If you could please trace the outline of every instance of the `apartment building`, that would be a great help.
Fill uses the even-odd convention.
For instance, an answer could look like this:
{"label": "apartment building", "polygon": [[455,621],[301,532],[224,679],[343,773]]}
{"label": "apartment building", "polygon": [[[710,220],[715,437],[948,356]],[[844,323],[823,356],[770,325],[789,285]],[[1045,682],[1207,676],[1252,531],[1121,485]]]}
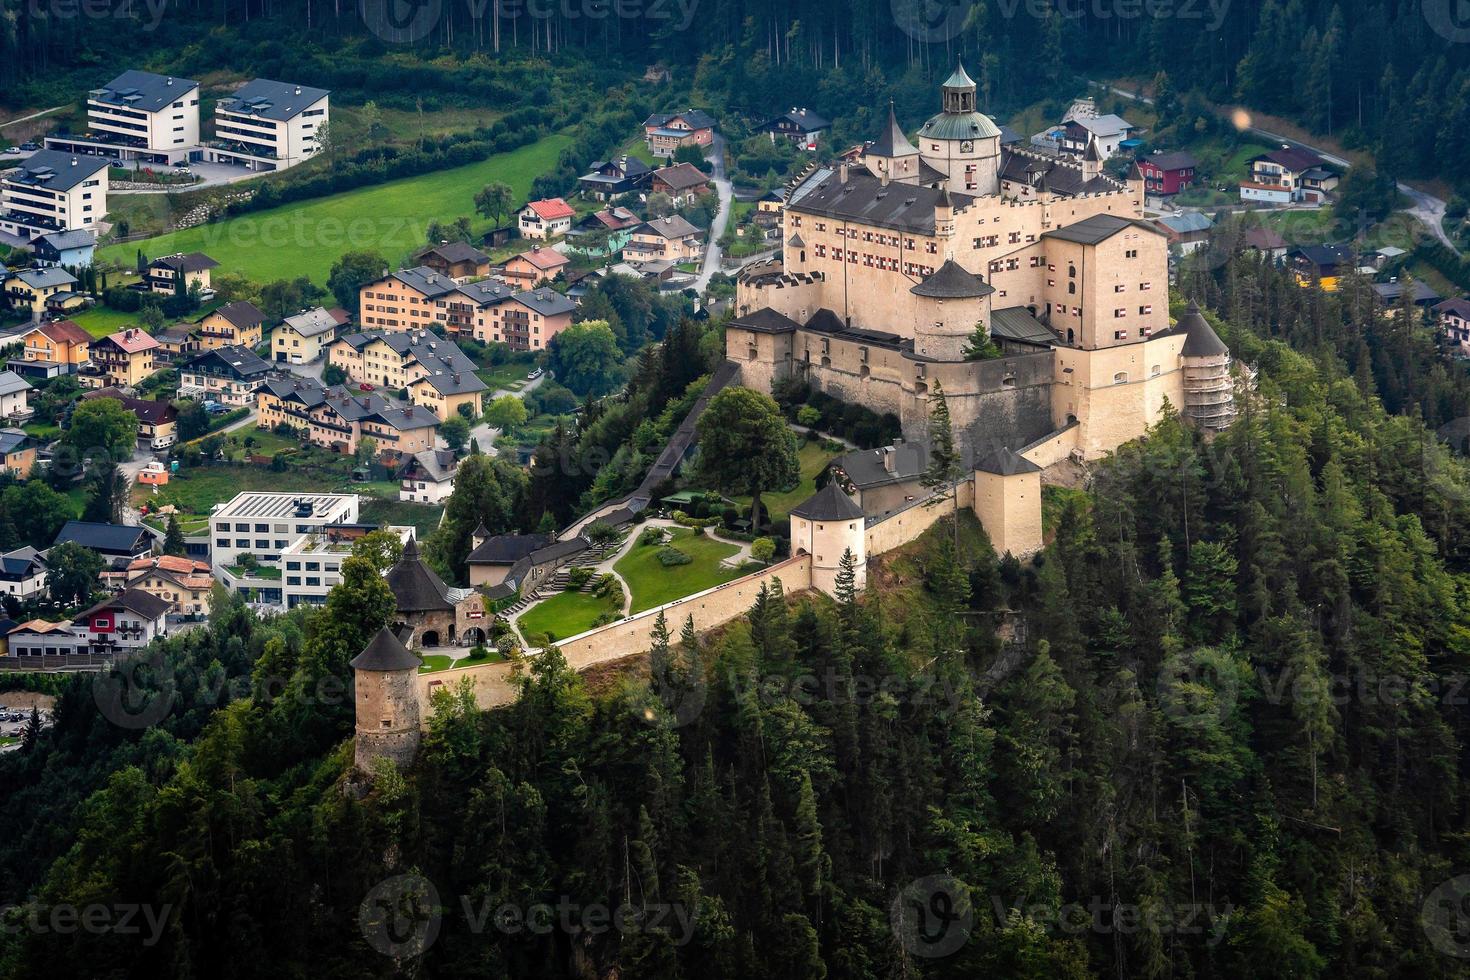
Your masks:
{"label": "apartment building", "polygon": [[328,349],[328,362],[342,368],[353,381],[399,390],[408,389],[412,404],[428,407],[441,421],[459,412],[462,404],[476,417],[482,412],[482,394],[489,388],[476,374],[476,365],[456,344],[431,333],[421,331],[413,333],[357,333],[341,338]]}
{"label": "apartment building", "polygon": [[391,331],[427,330],[435,319],[433,301],[455,291],[458,285],[454,279],[426,266],[398,270],[360,289],[360,322],[364,328]]}
{"label": "apartment building", "polygon": [[270,367],[268,363],[248,349],[237,346],[227,346],[212,350],[202,351],[179,366],[180,376],[179,396],[186,398],[201,398],[232,406],[245,406],[253,403],[255,391],[265,383]]}
{"label": "apartment building", "polygon": [[503,343],[518,351],[543,350],[553,337],[571,325],[575,302],[562,294],[546,287],[519,291],[499,282],[489,280],[460,287],[459,296],[468,311],[469,331],[481,343]]}
{"label": "apartment building", "polygon": [[283,423],[302,433],[311,444],[345,454],[355,454],[364,438],[372,438],[379,453],[392,453],[400,459],[432,448],[440,419],[427,407],[399,401],[390,401],[375,393],[352,392],[341,386],[326,388],[313,379],[271,379],[256,392],[257,421],[261,427],[272,428]]}
{"label": "apartment building", "polygon": [[104,158],[79,156],[54,150],[43,150],[35,153],[0,180],[0,230],[28,240],[59,232],[83,230],[95,232],[97,224],[107,213],[108,161]]}
{"label": "apartment building", "polygon": [[88,388],[134,387],[156,370],[155,353],[160,347],[158,341],[140,328],[128,328],[92,342],[90,364],[79,373],[79,381]]}
{"label": "apartment building", "polygon": [[349,314],[340,308],[328,309],[317,307],[285,318],[283,323],[272,330],[271,349],[272,360],[279,363],[304,364],[317,360],[335,339],[337,330],[349,321]]}
{"label": "apartment building", "polygon": [[65,152],[110,157],[119,160],[171,166],[187,162],[200,143],[199,108],[200,89],[197,81],[129,69],[104,86],[90,92],[87,101],[87,133],[65,134],[46,137],[46,148]]}
{"label": "apartment building", "polygon": [[215,139],[205,148],[205,158],[213,162],[235,165],[256,171],[277,171],[293,167],[319,152],[318,132],[329,123],[330,94],[327,90],[266,79],[255,79],[245,84],[230,97],[219,100],[215,107]]}

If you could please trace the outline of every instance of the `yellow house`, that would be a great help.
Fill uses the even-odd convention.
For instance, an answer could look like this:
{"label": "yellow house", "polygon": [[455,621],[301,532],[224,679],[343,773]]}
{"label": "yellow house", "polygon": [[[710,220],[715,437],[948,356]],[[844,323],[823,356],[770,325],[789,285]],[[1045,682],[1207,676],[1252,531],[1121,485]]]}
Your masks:
{"label": "yellow house", "polygon": [[0,429],[0,458],[3,458],[3,470],[17,477],[26,478],[35,462],[35,448],[26,432],[17,428]]}
{"label": "yellow house", "polygon": [[203,253],[193,252],[162,256],[149,263],[145,273],[145,281],[152,293],[172,295],[180,291],[186,291],[197,284],[201,290],[211,289],[211,272],[219,263]]}
{"label": "yellow house", "polygon": [[48,300],[58,294],[71,292],[78,281],[61,267],[48,267],[44,268],[20,270],[11,274],[3,280],[3,292],[12,309],[26,309],[36,312],[45,311]]}
{"label": "yellow house", "polygon": [[23,336],[24,347],[21,360],[61,366],[62,373],[70,373],[89,360],[92,337],[84,328],[69,320],[61,320],[40,324]]}
{"label": "yellow house", "polygon": [[468,418],[475,419],[483,412],[482,394],[489,387],[474,373],[441,373],[422,376],[408,386],[412,403],[429,408],[442,421],[456,414],[465,415],[460,406],[467,406]]}
{"label": "yellow house", "polygon": [[126,574],[126,588],[139,589],[171,604],[171,612],[181,615],[209,615],[211,595],[215,582],[208,563],[175,556],[154,556],[130,562]]}
{"label": "yellow house", "polygon": [[201,321],[198,333],[199,349],[206,351],[228,346],[241,346],[252,350],[261,343],[266,315],[249,301],[237,301],[228,304],[209,314]]}
{"label": "yellow house", "polygon": [[82,382],[90,387],[132,387],[145,379],[156,370],[155,355],[160,349],[160,342],[139,328],[128,328],[95,341],[91,344],[91,365],[80,375]]}
{"label": "yellow house", "polygon": [[314,361],[320,357],[335,338],[337,329],[348,322],[349,317],[345,310],[337,309],[329,310],[319,307],[287,318],[272,331],[271,359],[278,363],[302,364]]}
{"label": "yellow house", "polygon": [[482,410],[482,393],[489,388],[475,373],[476,365],[457,345],[432,333],[418,331],[409,333],[355,333],[339,339],[328,349],[329,363],[342,368],[353,381],[396,390],[407,388],[412,403],[429,408],[441,421],[458,412],[460,404],[469,405],[476,417]]}

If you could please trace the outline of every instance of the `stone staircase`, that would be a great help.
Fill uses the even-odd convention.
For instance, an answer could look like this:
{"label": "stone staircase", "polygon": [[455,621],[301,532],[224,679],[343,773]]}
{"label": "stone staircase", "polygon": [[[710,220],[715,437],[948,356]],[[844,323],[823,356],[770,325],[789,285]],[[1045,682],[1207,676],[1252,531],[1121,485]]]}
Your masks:
{"label": "stone staircase", "polygon": [[541,593],[540,587],[530,593],[522,596],[512,605],[501,611],[498,615],[505,619],[510,619],[516,616],[527,607],[539,600]]}

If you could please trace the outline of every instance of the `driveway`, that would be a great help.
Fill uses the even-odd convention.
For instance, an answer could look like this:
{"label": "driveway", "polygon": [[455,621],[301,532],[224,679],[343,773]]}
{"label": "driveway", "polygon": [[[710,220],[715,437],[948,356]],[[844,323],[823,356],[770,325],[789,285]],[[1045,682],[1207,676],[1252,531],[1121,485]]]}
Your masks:
{"label": "driveway", "polygon": [[[266,172],[245,170],[244,168],[222,164],[203,162],[192,162],[188,165],[195,176],[202,179],[190,184],[162,186],[157,188],[118,190],[111,192],[114,196],[137,195],[154,195],[194,191],[238,182],[265,175]],[[130,162],[124,162],[122,166],[132,169]],[[158,169],[172,170],[172,167],[159,167]]]}
{"label": "driveway", "polygon": [[[494,428],[482,419],[472,426],[470,436],[484,453],[491,456],[498,455],[493,443],[501,434],[499,429]],[[487,407],[490,402],[507,395],[521,396],[537,388],[546,378],[544,371],[541,376],[529,382],[518,391],[507,388],[499,389],[486,394],[484,402]]]}
{"label": "driveway", "polygon": [[733,190],[730,181],[726,178],[724,161],[725,141],[721,135],[715,134],[712,139],[710,153],[706,158],[711,164],[712,181],[720,202],[720,209],[712,224],[708,234],[707,245],[700,272],[690,286],[700,294],[704,292],[713,274],[719,271],[722,257],[719,241],[727,225],[732,209]]}

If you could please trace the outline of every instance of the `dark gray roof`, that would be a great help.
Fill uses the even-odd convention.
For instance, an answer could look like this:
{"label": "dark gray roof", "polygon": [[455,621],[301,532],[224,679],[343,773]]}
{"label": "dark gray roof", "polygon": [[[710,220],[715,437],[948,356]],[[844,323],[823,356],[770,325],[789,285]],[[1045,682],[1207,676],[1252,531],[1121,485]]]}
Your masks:
{"label": "dark gray roof", "polygon": [[796,129],[802,132],[809,133],[819,131],[830,127],[830,122],[816,113],[806,108],[794,108],[770,119],[758,128],[762,131],[775,130],[780,122],[786,121],[795,124]]}
{"label": "dark gray roof", "polygon": [[151,535],[142,527],[70,520],[59,530],[53,545],[72,542],[93,550],[112,555],[131,555],[147,549],[151,542]]}
{"label": "dark gray roof", "polygon": [[247,329],[264,323],[267,318],[263,311],[248,301],[241,301],[228,303],[214,312],[221,316],[238,329]]}
{"label": "dark gray roof", "polygon": [[386,573],[385,579],[395,598],[396,609],[400,612],[450,611],[455,608],[448,596],[449,590],[446,585],[421,558],[416,541],[411,539],[405,546],[401,559]]}
{"label": "dark gray roof", "polygon": [[893,102],[890,100],[888,118],[886,124],[879,136],[865,152],[882,157],[893,158],[914,155],[919,152],[908,139],[897,122]]}
{"label": "dark gray roof", "polygon": [[109,159],[98,156],[80,156],[56,150],[42,150],[34,153],[22,163],[17,171],[4,179],[9,182],[41,187],[53,191],[67,191],[109,167]]}
{"label": "dark gray roof", "polygon": [[23,448],[27,443],[29,436],[23,429],[15,428],[0,429],[0,457],[17,451]]}
{"label": "dark gray roof", "polygon": [[400,469],[400,474],[406,478],[424,478],[439,482],[452,479],[457,469],[458,458],[453,451],[442,449],[431,449],[414,454]]}
{"label": "dark gray roof", "polygon": [[127,70],[115,78],[103,88],[90,93],[89,98],[103,103],[146,112],[154,112],[186,97],[190,91],[198,88],[199,83],[193,80],[137,70]]}
{"label": "dark gray roof", "polygon": [[1186,338],[1180,356],[1189,357],[1218,356],[1230,353],[1228,348],[1204,318],[1195,302],[1191,301],[1186,311],[1166,335],[1177,335],[1182,333]]}
{"label": "dark gray roof", "polygon": [[509,565],[545,547],[552,540],[550,536],[539,534],[516,534],[495,535],[487,538],[470,553],[467,560],[469,564]]}
{"label": "dark gray roof", "polygon": [[795,331],[800,326],[795,321],[768,307],[763,307],[750,313],[733,319],[730,325],[765,333],[783,333]]}
{"label": "dark gray roof", "polygon": [[1036,318],[1027,307],[1017,306],[992,311],[991,320],[991,333],[993,337],[1024,343],[1050,346],[1057,342],[1057,336]]}
{"label": "dark gray roof", "polygon": [[632,234],[636,235],[643,234],[655,235],[667,239],[674,239],[701,234],[701,230],[680,215],[676,214],[646,222],[633,230]]}
{"label": "dark gray roof", "polygon": [[37,289],[49,287],[75,284],[78,280],[64,269],[60,267],[50,267],[26,269],[11,273],[28,286]]}
{"label": "dark gray roof", "polygon": [[488,263],[490,258],[487,254],[464,242],[454,241],[434,246],[420,253],[420,260],[429,255],[435,255],[450,263],[470,262],[483,263]]}
{"label": "dark gray roof", "polygon": [[268,379],[261,390],[268,391],[276,397],[295,401],[307,408],[315,407],[325,400],[327,389],[318,379],[294,376],[290,378]]}
{"label": "dark gray roof", "polygon": [[[832,466],[841,470],[857,489],[864,489],[912,479],[924,472],[929,461],[923,446],[918,443],[900,443],[894,446],[871,450],[858,450],[838,457],[832,462]],[[886,464],[891,462],[893,468],[891,472]]]}
{"label": "dark gray roof", "polygon": [[385,626],[378,633],[363,651],[350,662],[350,666],[357,671],[391,672],[416,670],[422,663],[421,659],[409,651],[399,639]]}
{"label": "dark gray roof", "polygon": [[128,589],[118,595],[109,598],[95,605],[74,618],[81,621],[90,618],[93,614],[114,609],[120,609],[132,612],[147,619],[156,619],[166,613],[171,606],[168,601],[140,589]]}
{"label": "dark gray roof", "polygon": [[0,395],[5,395],[32,389],[32,385],[23,377],[12,371],[0,371]]}
{"label": "dark gray roof", "polygon": [[318,307],[285,318],[284,323],[289,326],[297,333],[304,337],[311,337],[330,332],[336,329],[339,324],[339,320],[324,308]]}
{"label": "dark gray roof", "polygon": [[947,259],[938,269],[924,280],[910,288],[910,292],[918,296],[941,299],[981,297],[995,292],[994,288],[985,282],[978,276],[968,272],[952,259]]}
{"label": "dark gray roof", "polygon": [[1158,229],[1142,221],[1132,220],[1109,214],[1097,214],[1070,225],[1043,233],[1042,237],[1055,239],[1089,245],[1095,245],[1130,227],[1142,229],[1156,235],[1163,234]]}
{"label": "dark gray roof", "polygon": [[675,119],[681,119],[695,130],[715,127],[715,120],[710,115],[702,110],[694,109],[690,109],[682,111],[669,113],[655,113],[645,120],[644,126],[662,128]]}
{"label": "dark gray roof", "polygon": [[218,370],[242,379],[268,372],[271,366],[251,350],[241,345],[229,345],[196,354],[182,364],[180,369],[206,369],[212,366]]}
{"label": "dark gray roof", "polygon": [[834,482],[830,482],[824,488],[791,510],[791,515],[815,521],[860,519],[864,516],[861,507]]}
{"label": "dark gray roof", "polygon": [[459,286],[451,278],[427,266],[419,266],[411,268],[399,270],[390,274],[390,278],[394,278],[423,294],[428,298],[434,298],[455,291]]}
{"label": "dark gray roof", "polygon": [[1299,246],[1293,250],[1293,254],[1299,256],[1320,269],[1329,269],[1352,261],[1352,252],[1349,247],[1342,245],[1323,244],[1321,245],[1307,245]]}
{"label": "dark gray roof", "polygon": [[1186,151],[1171,151],[1173,152],[1153,154],[1141,158],[1139,162],[1146,162],[1162,170],[1168,171],[1193,168],[1198,165],[1196,159]]}
{"label": "dark gray roof", "polygon": [[[929,187],[890,182],[886,185],[866,170],[850,173],[847,184],[843,184],[837,175],[830,176],[788,204],[788,209],[801,213],[858,221],[866,224],[929,235],[934,232],[934,212],[941,190]],[[953,207],[958,210],[967,206],[975,199],[970,195],[952,194]]]}
{"label": "dark gray roof", "polygon": [[229,97],[220,99],[215,108],[219,110],[279,121],[290,120],[330,94],[328,90],[303,86],[295,84],[258,78],[247,83]]}
{"label": "dark gray roof", "polygon": [[571,312],[576,308],[576,302],[553,289],[543,288],[515,293],[514,299],[544,316],[553,316]]}
{"label": "dark gray roof", "polygon": [[91,247],[95,246],[95,235],[91,231],[82,229],[54,232],[37,238],[32,245],[43,243],[56,252]]}
{"label": "dark gray roof", "polygon": [[[201,252],[192,252],[188,253],[176,253],[155,258],[150,262],[150,266],[163,266],[184,273],[202,271],[218,267],[219,263],[211,257]],[[242,305],[255,309],[252,304],[244,303]],[[233,306],[238,304],[229,304]]]}
{"label": "dark gray roof", "polygon": [[[1397,301],[1402,297],[1405,285],[1402,281],[1386,283],[1375,283],[1371,287],[1380,300],[1386,303],[1392,303]],[[1436,302],[1441,298],[1439,294],[1424,282],[1416,280],[1412,282],[1413,302],[1417,304]]]}
{"label": "dark gray roof", "polygon": [[23,578],[33,573],[37,567],[45,569],[45,560],[34,547],[25,546],[0,556],[0,574],[11,579]]}
{"label": "dark gray roof", "polygon": [[1077,159],[1043,152],[1033,147],[1005,146],[1002,151],[1001,176],[1006,180],[1035,186],[1055,195],[1067,196],[1123,190],[1123,185],[1103,172],[1092,178],[1085,177]]}
{"label": "dark gray roof", "polygon": [[1017,454],[1008,448],[998,447],[976,457],[975,468],[981,471],[1001,475],[1015,475],[1040,471],[1041,467]]}

